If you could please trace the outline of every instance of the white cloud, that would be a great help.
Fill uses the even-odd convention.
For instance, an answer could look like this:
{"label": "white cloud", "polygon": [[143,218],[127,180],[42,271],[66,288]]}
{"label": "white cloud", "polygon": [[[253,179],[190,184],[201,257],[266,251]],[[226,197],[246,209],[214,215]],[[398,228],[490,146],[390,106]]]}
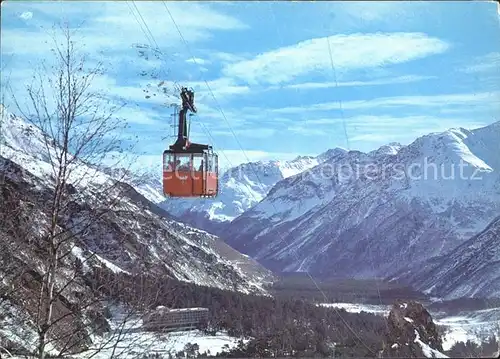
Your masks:
{"label": "white cloud", "polygon": [[419,125],[426,124],[435,121],[449,122],[444,118],[439,118],[428,116],[392,116],[384,115],[380,116],[368,115],[363,115],[359,116],[354,116],[345,119],[347,125],[351,128],[355,128],[361,130],[386,131],[391,128],[398,128],[398,130],[412,128]]}
{"label": "white cloud", "polygon": [[135,106],[127,105],[129,106],[125,106],[115,113],[115,116],[125,119],[127,123],[154,126],[159,126],[163,124],[158,120],[158,115],[156,112]]}
{"label": "white cloud", "polygon": [[370,141],[377,137],[400,136],[397,138],[405,138],[413,136],[416,130],[420,134],[426,134],[430,132],[456,127],[477,128],[486,124],[480,121],[464,123],[456,118],[448,117],[422,116],[424,115],[413,116],[367,115],[362,115],[343,118],[329,118],[310,120],[295,126],[291,126],[286,130],[303,135],[312,136],[328,136],[335,132],[341,131],[343,137],[343,126],[345,123],[348,133],[355,133],[354,137],[348,139],[351,141]]}
{"label": "white cloud", "polygon": [[[9,74],[14,92],[20,97],[24,86],[30,79],[32,66],[44,58],[50,68],[52,57],[50,48],[53,21],[69,21],[71,26],[83,25],[77,30],[74,38],[78,46],[85,44],[83,49],[89,56],[88,61],[92,63],[103,61],[108,68],[107,76],[98,78],[93,85],[94,89],[105,90],[110,96],[123,98],[126,102],[146,102],[152,105],[160,106],[179,101],[177,91],[169,91],[173,96],[167,96],[146,85],[154,82],[148,74],[153,71],[160,73],[158,81],[172,77],[164,75],[165,69],[175,65],[174,61],[185,63],[187,56],[174,60],[174,53],[169,48],[177,47],[185,52],[185,47],[162,2],[135,2],[141,15],[147,21],[148,29],[143,24],[134,6],[126,2],[93,2],[88,4],[79,2],[9,3],[3,10],[2,17],[17,16],[22,12],[35,14],[37,20],[30,22],[30,27],[10,28],[2,25],[1,37],[2,47],[2,55],[15,55],[1,71]],[[190,2],[184,3],[169,2],[167,5],[174,18],[183,19],[179,23],[184,39],[191,44],[209,38],[213,31],[243,29],[248,27],[237,19],[213,10],[210,5]],[[229,84],[226,80],[217,80],[208,83],[212,86],[215,96],[222,97],[234,93],[241,93],[249,90],[244,87]],[[149,56],[147,61],[139,56],[134,45],[147,43],[150,30],[164,55],[159,59],[155,57],[150,49],[145,50]],[[151,121],[141,116],[138,121],[145,124]],[[147,76],[140,76],[141,71],[147,72]],[[61,33],[56,30],[55,34],[60,38]],[[143,90],[152,90],[149,94]]]}
{"label": "white cloud", "polygon": [[426,14],[422,12],[418,13],[419,10],[427,10],[429,5],[416,2],[400,2],[382,1],[378,2],[346,1],[347,2],[333,3],[334,8],[333,10],[339,13],[337,17],[342,18],[345,16],[353,18],[358,22],[361,20],[363,22],[376,22],[381,23],[398,21],[413,20],[416,16]]}
{"label": "white cloud", "polygon": [[248,124],[248,122],[256,118],[256,115],[249,114],[239,111],[234,111],[223,108],[224,117],[218,108],[207,105],[204,102],[198,101],[197,108],[198,112],[194,118],[193,124],[199,122],[203,123],[212,129],[214,126],[216,130],[221,128],[228,129],[228,122],[232,129]]}
{"label": "white cloud", "polygon": [[492,52],[475,60],[475,64],[462,68],[461,71],[474,74],[500,70],[500,52]]}
{"label": "white cloud", "polygon": [[[182,21],[178,21],[178,25],[184,36],[191,29],[223,30],[245,29],[249,27],[239,20],[216,11],[212,10],[210,6],[203,3],[195,2],[160,2],[135,2],[137,9],[133,6],[131,7],[137,12],[138,9],[143,18],[148,20],[148,26],[156,28],[164,37],[170,31],[166,31],[165,26],[169,28],[172,22],[166,8],[167,6],[174,19],[182,19]],[[125,3],[122,7],[117,7],[116,3],[111,2],[106,4],[107,12],[107,16],[104,16],[99,20],[107,24],[109,22],[122,25],[128,25],[136,23],[135,19],[131,16]],[[114,12],[119,11],[119,13]]]}
{"label": "white cloud", "polygon": [[32,18],[33,17],[33,13],[28,11],[24,12],[19,16],[19,17],[24,20],[28,20]]}
{"label": "white cloud", "polygon": [[361,4],[354,2],[350,2],[352,3],[343,4],[342,8],[346,13],[351,15],[364,21],[378,21],[382,20],[385,21],[389,15],[393,15],[394,10],[402,8],[398,3],[384,2],[366,2]]}
{"label": "white cloud", "polygon": [[382,97],[367,101],[351,101],[343,102],[342,105],[344,109],[355,109],[379,107],[417,106],[422,107],[440,107],[456,105],[467,105],[487,103],[495,104],[500,98],[500,91],[493,92],[472,93],[464,94],[448,94],[432,95],[410,96],[388,97]]}
{"label": "white cloud", "polygon": [[[128,2],[97,2],[87,3],[70,1],[72,2],[47,2],[35,4],[9,4],[8,9],[14,10],[20,8],[43,14],[47,21],[39,20],[38,24],[50,29],[53,21],[68,21],[73,27],[84,22],[80,32],[85,34],[87,49],[90,53],[109,50],[110,46],[114,48],[127,48],[134,43],[147,43],[151,33],[161,50],[178,46],[184,46],[175,26],[172,22],[163,2],[135,2],[137,9]],[[210,38],[212,31],[243,29],[248,27],[237,19],[212,10],[209,5],[192,2],[168,2],[167,6],[175,19],[182,19],[178,24],[184,39],[190,43],[204,40]],[[28,30],[20,29],[10,29],[2,27],[2,53],[33,54],[45,55],[51,50],[46,47],[45,41],[50,38],[44,33],[32,28]],[[141,16],[146,20],[147,28],[142,21]],[[6,16],[5,11],[2,17]]]}
{"label": "white cloud", "polygon": [[215,60],[219,61],[226,64],[229,63],[234,63],[240,61],[244,61],[246,57],[250,55],[246,54],[237,54],[225,52],[213,52],[208,55]]}
{"label": "white cloud", "polygon": [[[109,99],[120,104],[127,104],[122,111],[124,115],[128,115],[132,123],[153,124],[153,112],[146,109],[139,111],[133,116],[130,114],[134,111],[133,109],[138,103],[145,102],[152,105],[161,106],[168,105],[171,101],[179,102],[177,93],[172,91],[167,95],[163,94],[157,87],[155,82],[148,80],[143,80],[135,85],[118,84],[116,78],[105,74],[93,78],[89,91],[96,92],[102,94]],[[18,100],[26,97],[26,85],[32,82],[33,71],[38,72],[34,67],[28,70],[25,67],[20,67],[9,74],[5,79],[2,73],[2,81],[10,80],[9,82],[13,92]],[[55,94],[52,88],[45,82],[44,87],[45,95],[49,102],[54,98]],[[40,74],[44,76],[51,76],[51,74],[41,71]],[[148,100],[144,97],[148,95],[151,96]],[[153,84],[149,88],[147,84]],[[11,98],[7,98],[8,103]],[[127,110],[132,111],[127,113]]]}
{"label": "white cloud", "polygon": [[307,136],[324,136],[328,135],[328,131],[327,133],[324,128],[322,129],[311,127],[304,125],[297,125],[295,126],[291,126],[287,128],[287,131],[289,131],[296,134]]}
{"label": "white cloud", "polygon": [[327,28],[335,32],[343,31],[347,28],[352,31],[376,28],[379,31],[420,31],[422,24],[438,24],[443,22],[443,17],[447,17],[449,10],[449,4],[445,2],[435,1],[332,1],[330,2],[316,2],[319,3],[324,3],[319,14],[317,16],[317,21],[322,24]]}
{"label": "white cloud", "polygon": [[[379,33],[375,34],[363,34],[335,35],[329,37],[333,62],[336,69],[352,70],[357,69],[375,67],[406,62],[446,51],[451,45],[437,38],[430,37],[422,33]],[[331,71],[331,61],[329,55],[327,37],[305,40],[292,46],[279,48],[259,55],[250,60],[246,60],[226,65],[222,72],[227,76],[239,78],[252,84],[263,83],[278,84],[282,82],[288,82],[298,77],[315,72]]]}
{"label": "white cloud", "polygon": [[[397,141],[393,139],[391,141],[391,136],[386,133],[384,134],[375,134],[371,133],[369,134],[357,135],[350,138],[349,137],[350,142],[370,142],[368,143],[376,142],[378,143],[383,142],[381,143],[390,142],[407,142],[405,141],[401,141],[401,137],[400,139],[399,137]],[[406,137],[406,135],[403,136]]]}
{"label": "white cloud", "polygon": [[398,142],[402,144],[408,144],[412,142],[417,138],[432,133],[440,133],[454,127],[460,127],[472,130],[478,128],[483,127],[488,125],[488,123],[481,122],[475,123],[461,123],[458,125],[455,121],[454,125],[444,121],[442,124],[429,125],[414,129],[410,128],[405,128],[405,132],[394,129],[389,132],[387,130],[378,132],[372,131],[368,133],[354,135],[349,138],[349,141],[366,150],[370,150],[391,142]]}
{"label": "white cloud", "polygon": [[[284,88],[289,89],[298,89],[302,90],[319,89],[342,87],[369,86],[408,83],[422,81],[437,78],[433,76],[407,75],[390,78],[386,78],[374,80],[362,81],[341,81],[336,83],[327,81],[323,82],[308,82],[285,85],[273,86],[257,89],[249,86],[236,84],[234,80],[228,77],[221,78],[214,80],[207,81],[209,86],[217,100],[220,100],[224,97],[247,94],[251,92],[260,91],[258,92],[277,90]],[[185,81],[184,83],[195,90],[200,99],[212,101],[213,97],[204,81]]]}
{"label": "white cloud", "polygon": [[[458,105],[474,105],[489,104],[493,107],[498,105],[500,97],[500,91],[489,92],[462,94],[450,94],[434,95],[381,97],[369,100],[364,100],[342,101],[342,109],[354,109],[352,110],[389,107],[402,107],[407,106],[430,107],[440,107]],[[291,107],[287,107],[269,110],[275,113],[286,114],[300,113],[312,111],[327,111],[339,109],[339,101],[333,102],[320,103],[309,106]]]}
{"label": "white cloud", "polygon": [[185,82],[187,86],[192,87],[196,93],[198,98],[202,99],[207,98],[211,101],[213,100],[212,93],[218,101],[222,100],[222,97],[233,95],[245,94],[250,92],[250,88],[248,86],[236,85],[232,79],[228,78],[220,78],[215,80],[203,81],[197,81]]}
{"label": "white cloud", "polygon": [[[405,76],[401,76],[390,78],[379,79],[375,80],[361,81],[349,81],[329,82],[307,82],[287,85],[283,86],[284,88],[295,89],[319,89],[341,87],[368,86],[395,84],[408,83],[421,81],[438,78],[435,76],[428,76],[410,75]],[[273,86],[272,89],[282,88],[280,86]]]}
{"label": "white cloud", "polygon": [[330,125],[335,124],[342,123],[343,120],[340,118],[316,118],[314,119],[307,119],[305,122],[306,125]]}
{"label": "white cloud", "polygon": [[187,63],[193,63],[191,64],[201,65],[210,64],[210,61],[201,58],[195,57],[194,57],[186,60]]}
{"label": "white cloud", "polygon": [[[346,120],[341,118],[315,118],[313,119],[307,119],[303,121],[298,122],[293,122],[288,126],[286,130],[296,134],[307,136],[319,136],[317,137],[329,136],[341,126]],[[336,126],[334,131],[333,126]]]}
{"label": "white cloud", "polygon": [[384,132],[388,131],[392,131],[404,134],[410,130],[415,130],[426,126],[426,133],[434,132],[436,123],[440,129],[444,130],[453,127],[479,127],[485,125],[482,121],[474,122],[469,121],[465,123],[453,117],[442,117],[418,115],[414,116],[397,116],[383,115],[379,116],[369,115],[363,115],[359,116],[355,116],[345,119],[347,127],[354,128],[359,131],[380,131]]}

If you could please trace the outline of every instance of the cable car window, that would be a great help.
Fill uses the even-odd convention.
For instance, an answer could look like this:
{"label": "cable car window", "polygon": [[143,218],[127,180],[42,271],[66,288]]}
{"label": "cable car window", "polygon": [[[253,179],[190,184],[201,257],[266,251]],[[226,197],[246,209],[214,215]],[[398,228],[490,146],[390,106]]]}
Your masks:
{"label": "cable car window", "polygon": [[180,154],[176,154],[176,170],[181,171],[190,171],[191,169],[191,154],[185,154],[187,155]]}
{"label": "cable car window", "polygon": [[206,155],[207,159],[207,172],[213,172],[213,158],[211,154],[208,154]]}
{"label": "cable car window", "polygon": [[193,170],[196,171],[203,171],[203,155],[201,154],[194,154],[193,157]]}
{"label": "cable car window", "polygon": [[172,154],[168,153],[164,153],[164,160],[163,158],[164,170],[167,171],[174,171],[175,166],[174,157]]}

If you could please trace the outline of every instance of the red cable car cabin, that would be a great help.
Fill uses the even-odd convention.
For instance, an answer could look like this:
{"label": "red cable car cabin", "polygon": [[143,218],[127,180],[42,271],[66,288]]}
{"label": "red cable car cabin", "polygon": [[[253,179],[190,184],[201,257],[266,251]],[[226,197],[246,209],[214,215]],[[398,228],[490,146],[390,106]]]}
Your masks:
{"label": "red cable car cabin", "polygon": [[218,190],[218,157],[210,148],[205,151],[199,151],[191,153],[187,152],[178,152],[170,150],[164,151],[163,158],[164,167],[163,174],[163,191],[165,196],[174,197],[216,197]]}
{"label": "red cable car cabin", "polygon": [[172,197],[215,197],[218,193],[218,156],[213,151],[211,146],[189,142],[188,135],[186,115],[188,110],[196,112],[194,105],[194,93],[184,88],[181,91],[182,107],[179,113],[179,123],[178,138],[175,144],[170,146],[170,150],[165,150],[163,154],[163,192],[165,196]]}

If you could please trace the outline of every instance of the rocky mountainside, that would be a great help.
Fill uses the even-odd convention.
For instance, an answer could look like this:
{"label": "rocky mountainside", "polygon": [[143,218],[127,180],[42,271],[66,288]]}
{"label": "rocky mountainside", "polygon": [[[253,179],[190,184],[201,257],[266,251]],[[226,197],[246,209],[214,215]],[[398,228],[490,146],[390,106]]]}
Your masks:
{"label": "rocky mountainside", "polygon": [[[61,259],[61,283],[78,273],[91,273],[98,269],[116,273],[147,274],[160,277],[165,276],[186,282],[249,293],[267,293],[262,286],[273,278],[270,272],[248,257],[234,250],[217,237],[174,220],[162,209],[142,195],[129,183],[117,182],[115,178],[77,160],[69,178],[67,205],[63,216],[57,223],[57,228],[69,238],[64,241],[64,255]],[[44,136],[37,128],[6,112],[2,107],[2,117],[0,152],[0,220],[0,264],[2,318],[0,318],[0,327],[6,328],[5,319],[19,317],[16,313],[23,313],[24,321],[15,327],[33,340],[34,335],[33,317],[36,312],[36,295],[49,249],[44,243],[51,218],[48,211],[55,187],[49,155],[53,155],[55,147],[45,147]],[[95,294],[90,283],[76,276],[67,288],[62,284],[61,295],[57,302],[56,312],[74,311],[74,304],[82,301],[78,298],[92,298]],[[79,314],[72,314],[61,325],[80,325],[102,309],[94,308],[97,312],[85,311]],[[11,337],[15,334],[0,332],[0,339],[5,335]],[[15,287],[11,296],[3,295]]]}
{"label": "rocky mountainside", "polygon": [[410,283],[416,288],[424,290],[430,294],[448,299],[453,299],[463,297],[483,296],[500,297],[500,217],[496,217],[485,229],[442,257],[434,258],[425,263],[419,270],[411,266],[393,279],[396,279]]}
{"label": "rocky mountainside", "polygon": [[[252,279],[246,275],[236,263],[250,262],[255,264],[255,270],[265,276],[270,273],[244,255],[236,255],[223,241],[212,235],[172,220],[168,213],[154,204],[133,187],[136,182],[142,182],[130,175],[121,177],[123,182],[117,186],[120,197],[113,197],[114,193],[108,193],[106,198],[95,198],[103,184],[116,182],[116,178],[83,163],[78,163],[73,172],[73,182],[75,197],[79,202],[75,209],[75,217],[85,215],[85,211],[91,211],[92,204],[103,206],[99,202],[118,198],[121,211],[118,215],[111,215],[101,223],[96,223],[91,234],[92,239],[81,239],[83,244],[92,242],[95,247],[105,246],[109,248],[115,242],[115,238],[126,236],[131,248],[135,251],[142,247],[141,251],[134,253],[122,249],[123,244],[116,248],[115,258],[103,258],[122,270],[130,271],[141,268],[147,261],[163,267],[176,278],[213,286],[233,289],[235,285],[241,290],[250,291],[258,288],[251,284]],[[53,186],[51,180],[52,170],[47,159],[47,152],[41,139],[43,135],[38,129],[11,114],[3,113],[2,118],[2,135],[0,153],[2,157],[2,173],[4,177],[4,183],[11,184],[13,188],[30,187],[33,192],[29,194],[23,192],[24,196],[32,197],[31,203],[44,191],[50,191]],[[238,285],[223,275],[219,277],[216,275],[224,273],[214,268],[205,267],[212,265],[227,269],[226,274],[242,279]],[[232,260],[228,260],[218,252],[231,253]],[[33,183],[40,183],[33,187]]]}
{"label": "rocky mountainside", "polygon": [[388,332],[384,350],[380,353],[380,357],[385,358],[420,358],[424,357],[431,358],[448,358],[443,352],[442,341],[437,328],[429,312],[419,303],[413,301],[407,302],[401,301],[397,301],[392,307],[387,320]]}
{"label": "rocky mountainside", "polygon": [[265,199],[235,219],[224,233],[224,238],[231,246],[255,258],[269,268],[279,271],[301,271],[306,269],[316,275],[347,276],[362,278],[388,276],[406,268],[410,262],[420,269],[428,259],[447,254],[465,241],[485,228],[500,212],[500,121],[486,127],[470,131],[462,128],[427,135],[419,138],[407,146],[392,143],[368,154],[357,151],[340,152],[306,172],[282,180],[273,187]]}

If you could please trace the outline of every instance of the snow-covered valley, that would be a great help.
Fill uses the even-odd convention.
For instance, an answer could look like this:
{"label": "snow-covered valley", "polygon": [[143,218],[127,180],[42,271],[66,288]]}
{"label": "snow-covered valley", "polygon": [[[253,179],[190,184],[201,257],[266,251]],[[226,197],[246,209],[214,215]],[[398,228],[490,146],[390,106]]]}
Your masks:
{"label": "snow-covered valley", "polygon": [[[443,350],[448,351],[456,342],[466,342],[469,340],[479,344],[483,341],[487,340],[493,335],[500,339],[500,306],[498,307],[473,311],[464,311],[459,314],[454,314],[450,315],[443,311],[435,311],[429,310],[435,323],[443,328]],[[359,313],[364,312],[387,317],[391,308],[389,305],[373,305],[349,303],[322,303],[318,305],[328,307],[332,307],[345,310],[352,313]]]}
{"label": "snow-covered valley", "polygon": [[93,343],[93,347],[86,351],[72,357],[76,359],[82,359],[91,358],[104,359],[113,357],[127,359],[143,355],[161,354],[165,357],[174,356],[179,352],[185,350],[187,344],[197,344],[198,348],[197,353],[202,354],[215,355],[223,351],[237,346],[239,340],[248,341],[248,339],[238,338],[229,336],[226,332],[218,332],[213,335],[206,334],[199,330],[192,330],[168,332],[157,332],[145,331],[143,328],[143,319],[139,316],[128,314],[126,310],[115,308],[113,311],[113,316],[110,322],[111,326],[111,331],[103,336],[96,337]]}

